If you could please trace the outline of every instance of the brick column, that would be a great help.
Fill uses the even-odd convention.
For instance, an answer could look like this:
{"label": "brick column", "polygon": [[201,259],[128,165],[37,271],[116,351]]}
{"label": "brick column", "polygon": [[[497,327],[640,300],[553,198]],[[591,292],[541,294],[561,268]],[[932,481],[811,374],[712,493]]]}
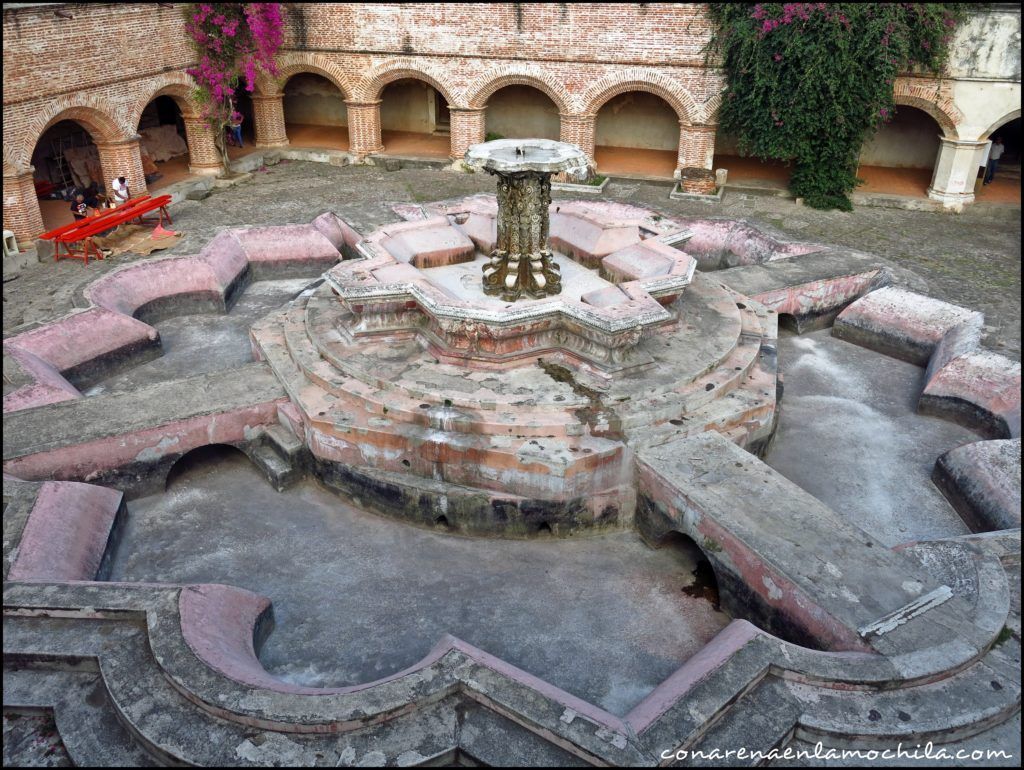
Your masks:
{"label": "brick column", "polygon": [[382,152],[384,148],[381,138],[380,105],[381,100],[374,100],[369,102],[346,101],[347,108],[350,145],[350,152],[359,157],[363,157],[369,154]]}
{"label": "brick column", "polygon": [[677,169],[681,169],[686,167],[712,170],[717,129],[717,125],[693,125],[680,123],[680,136],[678,152]]}
{"label": "brick column", "polygon": [[577,115],[560,113],[560,141],[577,145],[586,154],[592,165],[595,165],[595,138],[596,114],[589,114]]}
{"label": "brick column", "polygon": [[189,172],[195,174],[219,174],[222,170],[221,156],[216,146],[214,132],[206,120],[198,117],[185,117],[184,121],[189,152]]}
{"label": "brick column", "polygon": [[689,125],[681,122],[679,144],[677,156],[677,167],[673,175],[679,180],[682,192],[707,195],[714,193],[716,185],[713,173],[713,161],[717,125]]}
{"label": "brick column", "polygon": [[485,109],[470,109],[449,107],[451,118],[451,144],[450,157],[457,159],[463,158],[469,146],[485,141]]}
{"label": "brick column", "polygon": [[33,247],[35,239],[44,231],[43,221],[35,192],[33,170],[15,175],[3,175],[3,228],[13,232],[22,249]]}
{"label": "brick column", "polygon": [[103,176],[103,183],[109,196],[111,181],[120,176],[125,176],[132,198],[144,194],[147,189],[141,160],[140,137],[136,135],[130,139],[106,143],[97,143],[97,147]]}
{"label": "brick column", "polygon": [[254,114],[255,146],[260,147],[277,147],[286,146],[290,143],[286,135],[283,104],[283,94],[261,95],[253,94],[252,99]]}
{"label": "brick column", "polygon": [[940,146],[933,173],[933,179],[927,191],[928,198],[942,202],[944,207],[957,211],[961,210],[965,204],[971,203],[975,200],[974,187],[980,165],[980,161],[986,141],[963,141],[950,139],[940,136]]}

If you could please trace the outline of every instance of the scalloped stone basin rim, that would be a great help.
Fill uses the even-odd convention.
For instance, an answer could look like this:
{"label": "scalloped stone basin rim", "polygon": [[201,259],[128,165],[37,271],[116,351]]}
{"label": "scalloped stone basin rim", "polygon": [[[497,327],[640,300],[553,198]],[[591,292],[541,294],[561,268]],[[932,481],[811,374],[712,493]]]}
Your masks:
{"label": "scalloped stone basin rim", "polygon": [[544,139],[501,139],[470,146],[465,155],[465,160],[472,165],[497,173],[536,172],[556,173],[565,172],[571,176],[584,178],[589,167],[587,158],[580,148],[573,144]]}

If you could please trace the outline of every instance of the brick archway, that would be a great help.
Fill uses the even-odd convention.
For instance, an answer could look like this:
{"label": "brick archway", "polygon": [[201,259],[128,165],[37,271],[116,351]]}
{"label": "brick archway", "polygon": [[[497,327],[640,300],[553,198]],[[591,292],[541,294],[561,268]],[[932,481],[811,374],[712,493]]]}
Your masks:
{"label": "brick archway", "polygon": [[447,79],[444,73],[437,71],[432,67],[421,67],[418,63],[405,60],[393,60],[379,65],[368,72],[363,78],[357,90],[362,101],[378,101],[385,87],[392,82],[403,79],[413,79],[428,83],[444,97],[449,106],[457,108],[465,106],[460,93]]}
{"label": "brick archway", "polygon": [[904,79],[898,79],[894,87],[894,104],[918,108],[933,117],[943,131],[946,139],[958,139],[957,125],[962,122],[963,116],[949,95],[942,94],[934,82],[925,83]]}
{"label": "brick archway", "polygon": [[148,94],[136,100],[129,115],[130,123],[137,128],[144,111],[149,104],[160,96],[169,96],[175,101],[181,111],[183,118],[197,117],[201,108],[193,96],[193,91],[196,86],[190,77],[183,73],[169,73],[162,76],[154,82]]}
{"label": "brick archway", "polygon": [[615,75],[607,77],[593,84],[583,95],[580,100],[581,112],[594,115],[611,99],[621,94],[633,91],[639,91],[653,94],[665,100],[675,111],[681,124],[687,125],[700,122],[703,113],[693,96],[685,89],[664,75],[637,69],[627,69]]}
{"label": "brick archway", "polygon": [[472,109],[481,109],[486,107],[487,102],[493,94],[505,87],[515,85],[523,85],[537,89],[550,98],[562,114],[576,112],[576,107],[570,94],[565,90],[564,86],[540,71],[533,68],[524,69],[511,67],[501,67],[484,74],[481,79],[481,85],[467,95],[467,106]]}
{"label": "brick archway", "polygon": [[[305,73],[321,76],[333,84],[339,91],[345,100],[352,100],[355,90],[348,77],[336,67],[332,61],[326,57],[318,54],[289,54],[279,59],[277,76],[257,79],[257,90],[262,95],[282,94],[287,81],[297,75]],[[264,90],[270,87],[274,90]]]}
{"label": "brick archway", "polygon": [[43,134],[52,126],[64,120],[71,120],[82,126],[90,135],[95,144],[108,143],[128,140],[136,135],[136,128],[130,129],[109,113],[98,102],[70,103],[64,99],[56,99],[44,105],[33,117],[24,133],[26,142],[15,155],[17,165],[28,167],[35,148]]}

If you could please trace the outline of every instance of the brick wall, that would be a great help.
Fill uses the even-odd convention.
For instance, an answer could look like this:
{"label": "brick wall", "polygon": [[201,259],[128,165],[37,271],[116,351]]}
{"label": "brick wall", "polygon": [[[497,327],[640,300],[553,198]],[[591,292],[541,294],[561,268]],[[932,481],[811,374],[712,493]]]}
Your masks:
{"label": "brick wall", "polygon": [[[280,77],[261,77],[253,100],[257,145],[276,146],[287,143],[281,90],[288,76],[301,72],[317,73],[334,83],[347,103],[351,150],[359,156],[381,150],[379,98],[386,84],[409,76],[428,82],[440,91],[452,108],[451,155],[459,158],[469,144],[482,140],[487,98],[501,87],[514,84],[534,86],[549,96],[560,111],[562,140],[577,143],[593,158],[595,115],[612,97],[638,89],[659,95],[676,111],[681,126],[677,167],[710,168],[723,79],[718,68],[706,66],[703,51],[711,31],[704,4],[630,3],[503,3],[337,4],[285,3],[286,36],[279,58]],[[157,95],[170,94],[183,110],[196,171],[216,170],[212,133],[189,119],[199,111],[188,93],[192,83],[184,71],[192,60],[179,4],[167,9],[152,3],[89,3],[5,9],[3,25],[4,221],[21,238],[31,237],[39,214],[20,210],[37,206],[14,181],[27,174],[34,146],[46,127],[66,117],[80,122],[100,145],[132,142],[142,110]],[[946,88],[940,95],[926,83],[907,82],[897,101],[928,109],[950,133],[960,118]],[[117,173],[137,174],[132,157],[107,151],[108,162],[130,167]]]}

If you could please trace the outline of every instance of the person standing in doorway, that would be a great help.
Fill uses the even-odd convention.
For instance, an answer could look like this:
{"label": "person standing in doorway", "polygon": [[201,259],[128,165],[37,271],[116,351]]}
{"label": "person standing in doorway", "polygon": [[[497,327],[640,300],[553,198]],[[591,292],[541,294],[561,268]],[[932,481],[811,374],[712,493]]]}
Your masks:
{"label": "person standing in doorway", "polygon": [[238,147],[243,147],[242,130],[242,125],[244,118],[242,114],[236,110],[233,110],[230,116],[229,123],[234,144]]}
{"label": "person standing in doorway", "polygon": [[998,167],[998,163],[1004,151],[1004,145],[1001,137],[996,137],[993,142],[989,155],[989,159],[983,184],[988,185],[993,179]]}
{"label": "person standing in doorway", "polygon": [[111,191],[110,201],[113,207],[119,206],[127,202],[130,196],[130,192],[125,177],[121,176],[113,180],[111,186]]}

